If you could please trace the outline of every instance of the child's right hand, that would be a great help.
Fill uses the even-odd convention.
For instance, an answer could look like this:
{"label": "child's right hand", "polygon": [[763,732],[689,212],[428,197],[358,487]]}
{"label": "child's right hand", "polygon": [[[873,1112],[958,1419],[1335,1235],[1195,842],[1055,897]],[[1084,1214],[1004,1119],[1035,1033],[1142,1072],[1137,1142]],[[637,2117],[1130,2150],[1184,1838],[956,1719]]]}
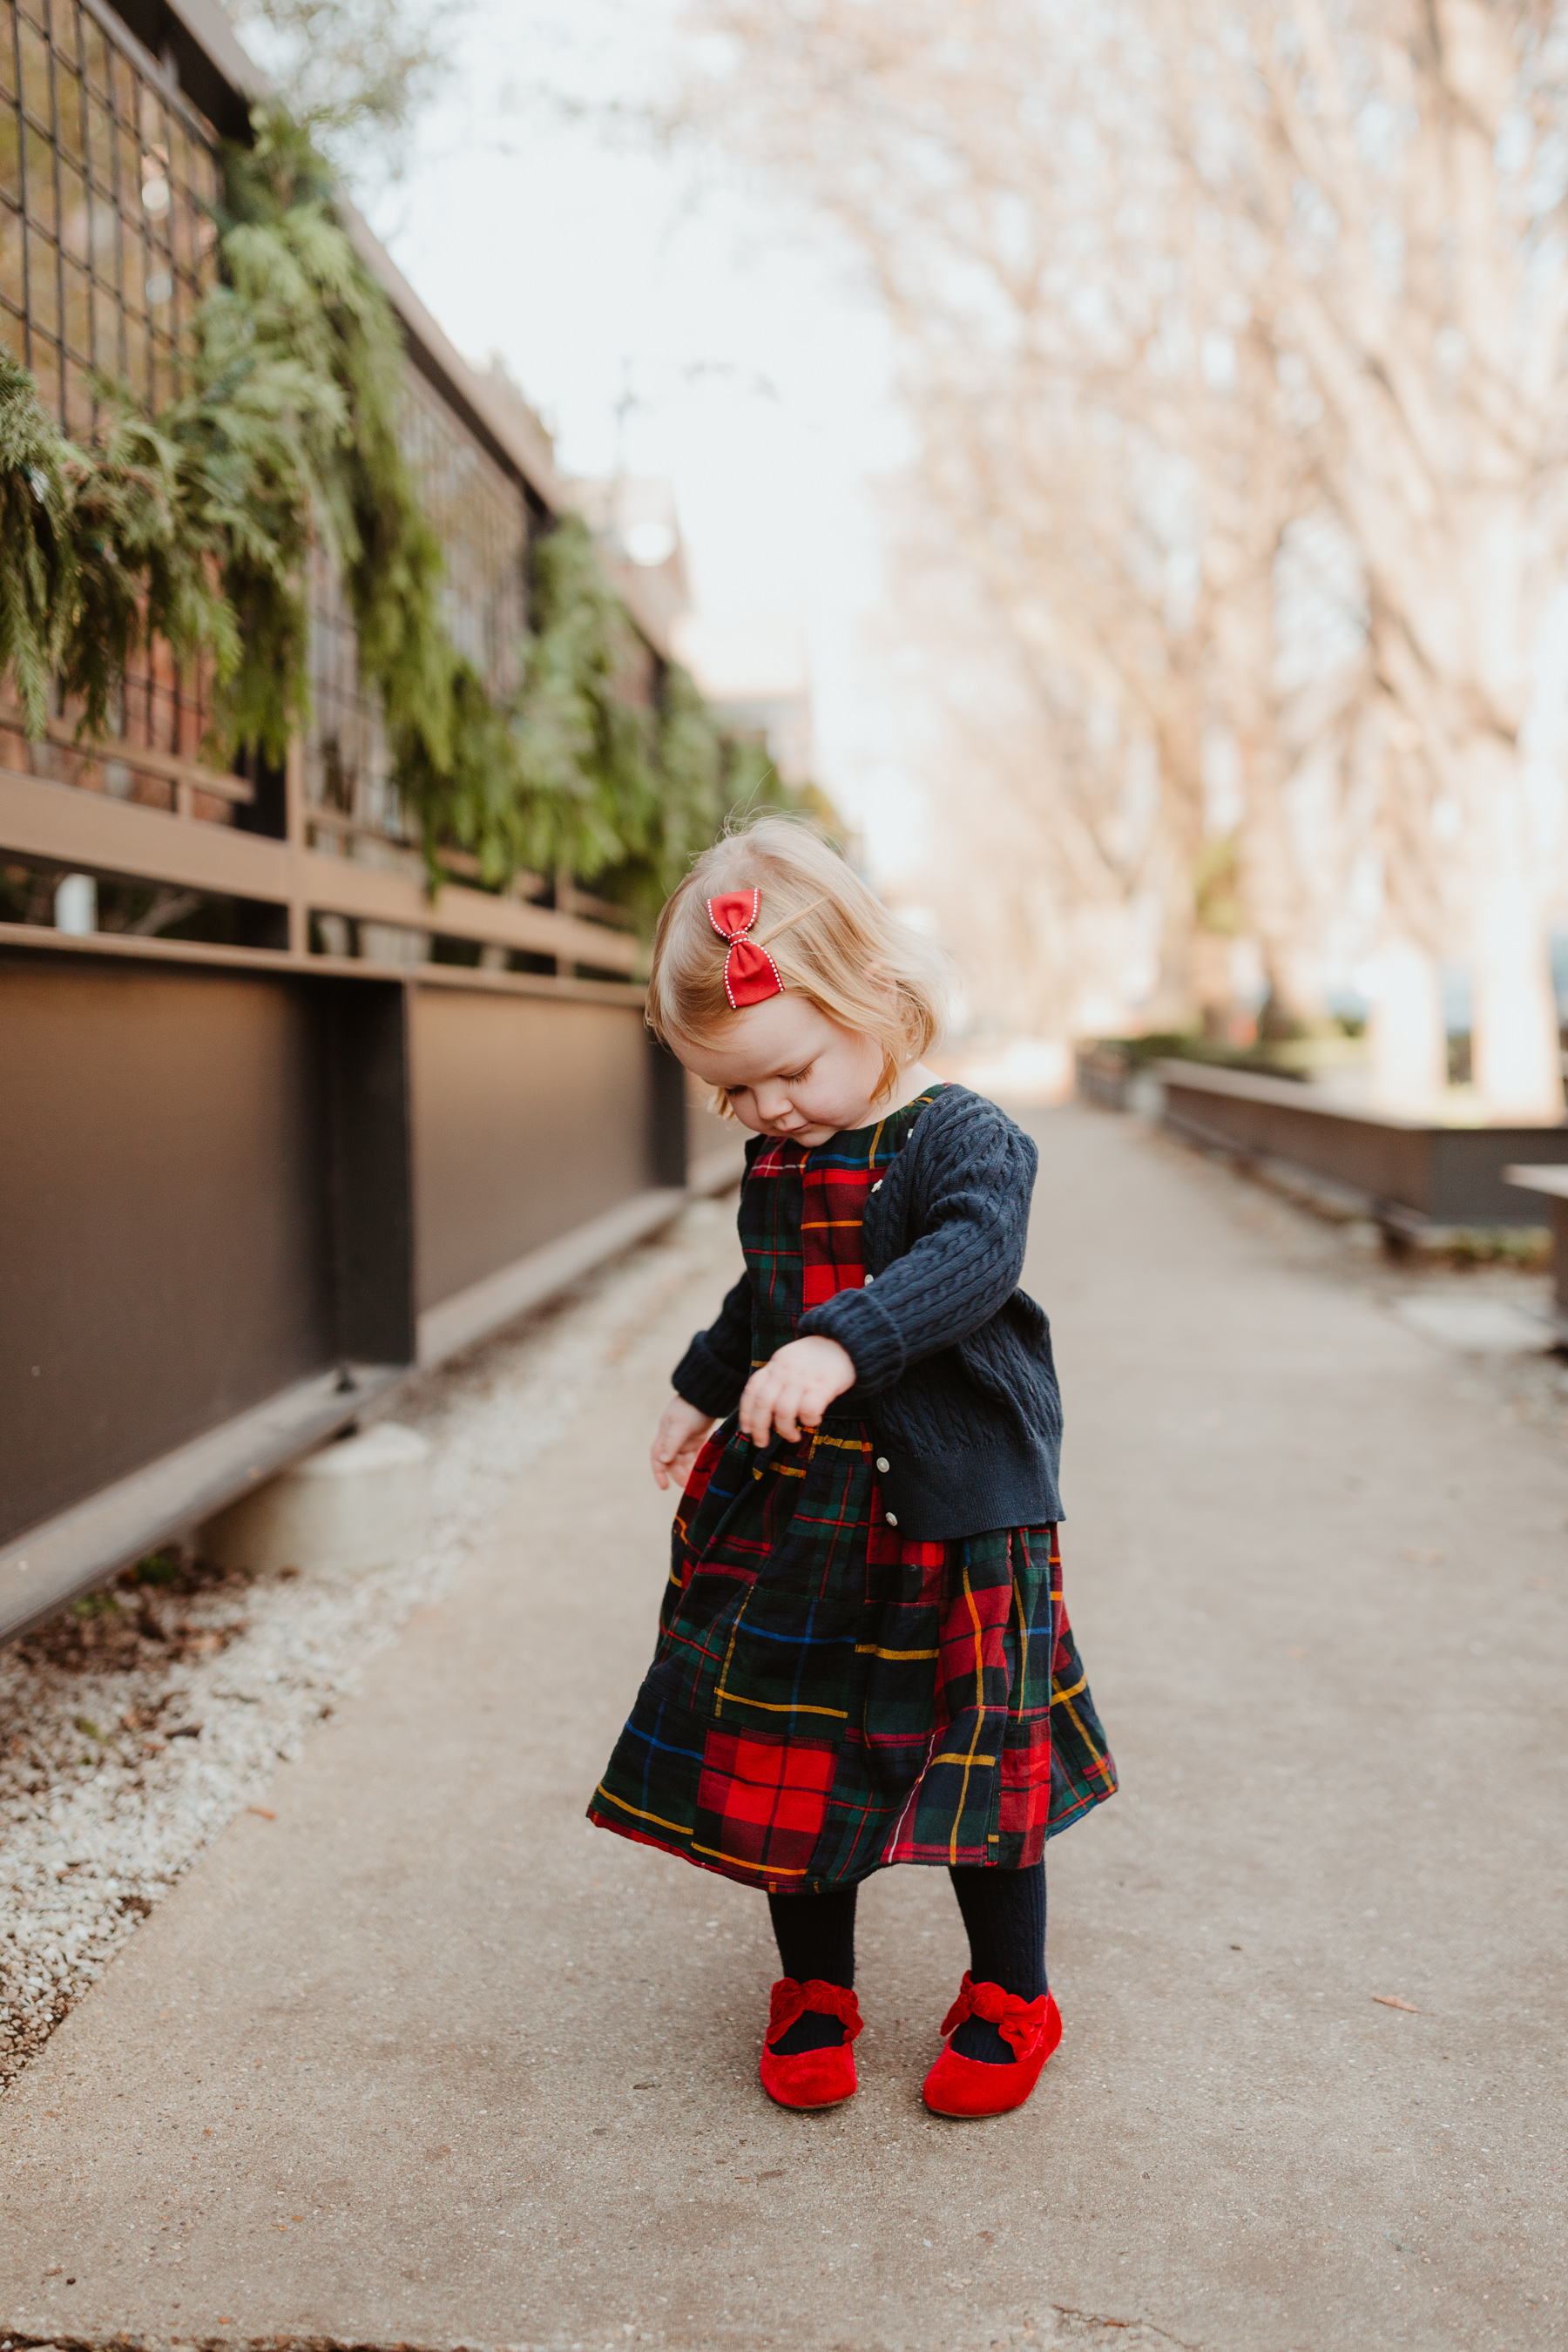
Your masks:
{"label": "child's right hand", "polygon": [[676,1394],[665,1406],[649,1454],[655,1480],[661,1490],[668,1489],[673,1480],[683,1490],[703,1443],[715,1424],[713,1420]]}

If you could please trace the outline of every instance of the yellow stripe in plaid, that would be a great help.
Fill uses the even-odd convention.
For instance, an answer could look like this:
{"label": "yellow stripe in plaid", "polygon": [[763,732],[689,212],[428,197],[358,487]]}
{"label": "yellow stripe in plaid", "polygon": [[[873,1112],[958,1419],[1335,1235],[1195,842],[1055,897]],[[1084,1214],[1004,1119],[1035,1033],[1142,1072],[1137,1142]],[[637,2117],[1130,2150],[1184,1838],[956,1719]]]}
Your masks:
{"label": "yellow stripe in plaid", "polygon": [[666,1820],[662,1816],[633,1807],[616,1796],[601,1782],[595,1794],[636,1818],[669,1830],[678,1835],[689,1839],[691,1832],[689,1828]]}
{"label": "yellow stripe in plaid", "polygon": [[[1111,1792],[1116,1780],[1064,1611],[1053,1528],[995,1529],[943,1543],[910,1541],[885,1526],[871,1429],[842,1418],[761,1460],[730,1419],[705,1446],[679,1511],[659,1648],[608,1768],[594,1819],[650,1840],[742,1883],[789,1892],[850,1885],[889,1863],[1031,1867],[1047,1839]],[[752,1283],[753,1365],[764,1364],[796,1334],[808,1268],[813,1297],[861,1286],[867,1270],[855,1217],[919,1116],[918,1104],[814,1150],[784,1142],[755,1164],[742,1192],[740,1230]]]}

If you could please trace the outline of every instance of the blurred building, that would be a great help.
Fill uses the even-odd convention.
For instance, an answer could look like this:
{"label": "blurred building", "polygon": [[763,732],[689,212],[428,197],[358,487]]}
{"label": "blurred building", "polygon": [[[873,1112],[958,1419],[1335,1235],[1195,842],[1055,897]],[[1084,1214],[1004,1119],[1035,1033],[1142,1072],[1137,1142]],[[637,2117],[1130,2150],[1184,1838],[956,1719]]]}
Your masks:
{"label": "blurred building", "polygon": [[717,618],[696,611],[672,484],[659,478],[620,475],[608,478],[577,478],[568,484],[569,497],[592,527],[604,562],[620,591],[667,636],[676,656],[690,670],[724,732],[734,741],[756,745],[784,782],[797,787],[812,782],[815,753],[808,668],[798,623],[786,614]]}
{"label": "blurred building", "polygon": [[722,621],[690,613],[678,622],[672,633],[676,651],[691,670],[724,730],[737,740],[761,745],[784,782],[799,787],[814,781],[815,750],[808,664],[798,624],[791,616],[773,614]]}
{"label": "blurred building", "polygon": [[672,484],[663,478],[620,474],[610,478],[576,477],[567,485],[570,499],[593,530],[602,559],[616,587],[668,635],[690,607],[690,591]]}

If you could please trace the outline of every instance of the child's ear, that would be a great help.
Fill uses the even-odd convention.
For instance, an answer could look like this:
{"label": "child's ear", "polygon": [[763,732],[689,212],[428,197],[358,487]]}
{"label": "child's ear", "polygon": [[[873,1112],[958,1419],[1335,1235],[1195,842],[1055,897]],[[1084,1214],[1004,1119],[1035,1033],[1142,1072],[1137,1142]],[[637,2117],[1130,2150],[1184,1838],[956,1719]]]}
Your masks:
{"label": "child's ear", "polygon": [[897,981],[885,964],[879,961],[867,965],[867,975],[879,993],[895,1000],[899,992]]}

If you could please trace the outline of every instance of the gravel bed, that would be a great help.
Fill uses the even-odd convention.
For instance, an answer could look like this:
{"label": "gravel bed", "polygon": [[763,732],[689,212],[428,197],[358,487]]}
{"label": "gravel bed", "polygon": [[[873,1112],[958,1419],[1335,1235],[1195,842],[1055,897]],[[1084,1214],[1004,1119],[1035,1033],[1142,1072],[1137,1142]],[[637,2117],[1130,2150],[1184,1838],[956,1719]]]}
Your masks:
{"label": "gravel bed", "polygon": [[279,1763],[298,1758],[310,1727],[326,1718],[415,1608],[444,1592],[483,1534],[508,1486],[565,1427],[631,1335],[692,1279],[711,1274],[715,1302],[736,1255],[732,1203],[699,1202],[664,1234],[584,1280],[550,1308],[401,1390],[383,1413],[420,1430],[433,1444],[434,1510],[429,1548],[415,1564],[343,1583],[298,1570],[263,1579],[211,1571],[188,1550],[164,1553],[0,1652],[0,2086],[11,2082],[214,1834],[243,1806],[261,1804]]}

